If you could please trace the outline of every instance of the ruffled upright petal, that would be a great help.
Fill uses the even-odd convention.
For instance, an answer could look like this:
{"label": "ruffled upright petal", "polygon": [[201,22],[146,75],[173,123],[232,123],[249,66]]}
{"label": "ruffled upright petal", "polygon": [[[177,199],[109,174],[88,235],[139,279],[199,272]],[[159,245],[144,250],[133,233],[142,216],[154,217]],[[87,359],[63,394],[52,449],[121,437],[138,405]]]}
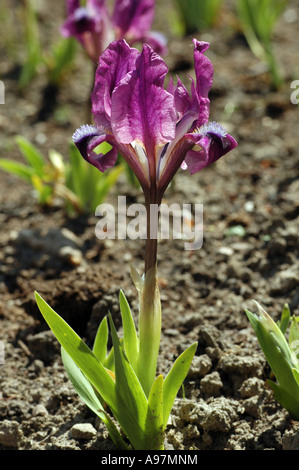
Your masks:
{"label": "ruffled upright petal", "polygon": [[148,156],[153,153],[155,146],[160,145],[172,140],[175,134],[175,126],[177,118],[174,106],[174,97],[163,88],[164,80],[166,74],[168,70],[164,62],[148,45],[144,45],[142,52],[138,57],[136,61],[136,68],[132,73],[128,74],[115,90],[112,97],[112,124],[113,132],[117,139],[125,143],[129,143],[136,141],[143,143]]}
{"label": "ruffled upright petal", "polygon": [[91,96],[92,106],[92,111],[95,122],[100,128],[107,130],[111,130],[111,102],[112,94],[123,78],[131,71],[135,68],[135,64],[136,58],[139,53],[137,49],[130,48],[124,39],[110,44],[108,48],[104,51],[99,60],[99,64],[97,68],[95,80],[95,86]]}

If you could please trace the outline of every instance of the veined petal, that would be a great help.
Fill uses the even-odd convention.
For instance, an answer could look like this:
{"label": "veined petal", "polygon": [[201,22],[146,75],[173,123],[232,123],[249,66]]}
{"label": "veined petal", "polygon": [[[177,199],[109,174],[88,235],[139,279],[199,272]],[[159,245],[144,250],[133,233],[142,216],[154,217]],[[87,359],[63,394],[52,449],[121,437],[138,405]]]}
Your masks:
{"label": "veined petal", "polygon": [[205,51],[209,48],[209,43],[193,39],[194,49],[195,75],[196,73],[196,86],[199,97],[207,98],[212,85],[213,79],[213,75],[214,71],[213,66],[209,58],[204,55]]}
{"label": "veined petal", "polygon": [[190,108],[191,103],[190,100],[190,96],[186,88],[183,84],[179,78],[178,77],[177,86],[174,90],[173,93],[175,100],[175,105],[179,118],[181,119],[184,115]]}
{"label": "veined petal", "polygon": [[208,96],[212,85],[213,79],[213,75],[214,71],[213,66],[209,58],[204,55],[205,51],[209,48],[209,44],[207,42],[199,41],[193,38],[194,50],[194,61],[196,80],[196,89],[192,93],[194,97],[196,91],[199,102],[199,118],[196,126],[201,126],[207,122],[209,117],[210,103]]}
{"label": "veined petal", "polygon": [[161,57],[152,50],[149,46],[145,44],[141,53],[136,60],[136,69],[125,78],[114,91],[112,97],[112,110],[111,117],[113,133],[118,141],[125,143],[130,143],[134,141],[143,143],[147,154],[148,158],[152,158],[156,147],[172,140],[175,135],[175,126],[177,118],[174,105],[174,97],[163,88],[164,79],[168,69]]}
{"label": "veined petal", "polygon": [[183,143],[182,140],[188,140],[184,138],[186,134],[190,129],[194,121],[197,117],[197,113],[191,110],[189,110],[176,126],[175,137],[165,148],[164,152],[161,153],[158,160],[157,173],[158,186],[166,187],[176,172],[180,167],[185,157],[187,151],[192,147],[192,143],[188,142]]}
{"label": "veined petal", "polygon": [[124,39],[110,44],[100,57],[98,67],[96,72],[95,85],[91,98],[92,104],[92,111],[96,124],[101,128],[111,130],[111,97],[114,90],[122,79],[126,76],[126,74],[135,68],[135,62],[136,58],[139,53],[137,49],[130,48]]}
{"label": "veined petal", "polygon": [[133,40],[140,40],[146,32],[150,29],[154,16],[155,0],[116,0],[112,18],[113,24],[118,30],[118,38],[126,37],[128,41]]}
{"label": "veined petal", "polygon": [[187,134],[186,137],[194,142],[195,146],[193,149],[188,151],[185,158],[185,163],[182,168],[187,168],[192,175],[214,162],[233,149],[238,145],[234,138],[228,134],[220,124],[213,122],[203,126],[196,132]]}
{"label": "veined petal", "polygon": [[[83,157],[86,161],[93,165],[102,172],[114,166],[117,158],[118,154],[117,148],[109,140],[105,133],[100,133],[99,129],[95,126],[88,125],[84,125],[77,129],[73,135],[73,140],[78,149]],[[107,142],[113,147],[107,153],[103,154],[101,153],[97,154],[94,149],[103,142]]]}

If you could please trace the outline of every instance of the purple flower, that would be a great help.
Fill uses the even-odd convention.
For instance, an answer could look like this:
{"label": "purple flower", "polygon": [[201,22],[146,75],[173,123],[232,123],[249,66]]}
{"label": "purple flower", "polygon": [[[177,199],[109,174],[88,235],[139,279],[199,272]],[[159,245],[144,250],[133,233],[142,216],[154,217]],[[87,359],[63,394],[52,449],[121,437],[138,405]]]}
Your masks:
{"label": "purple flower", "polygon": [[80,5],[80,0],[66,0],[67,14],[67,18],[62,26],[61,31],[62,35],[66,37],[74,36],[83,46],[91,59],[96,63],[103,50],[113,41],[125,38],[128,44],[132,45],[137,42],[146,42],[151,45],[154,50],[159,53],[165,53],[166,49],[165,39],[159,32],[151,32],[150,30],[154,15],[155,0],[115,0],[114,9],[111,15],[108,11],[105,0],[87,0],[84,7]]}
{"label": "purple flower", "polygon": [[[101,56],[96,74],[95,85],[91,98],[95,126],[83,126],[74,133],[73,139],[85,159],[102,171],[114,165],[119,151],[127,162],[137,177],[146,195],[153,192],[159,201],[171,180],[180,167],[188,169],[193,174],[212,163],[237,146],[236,141],[218,123],[208,123],[210,102],[208,96],[213,77],[213,67],[210,61],[204,54],[210,44],[194,40],[195,81],[191,78],[191,94],[178,78],[176,87],[171,79],[166,89],[163,82],[168,70],[162,58],[148,45],[144,44],[141,52],[129,46],[124,39],[111,43]],[[96,153],[95,149],[103,142],[107,142],[112,146],[107,154]]]}

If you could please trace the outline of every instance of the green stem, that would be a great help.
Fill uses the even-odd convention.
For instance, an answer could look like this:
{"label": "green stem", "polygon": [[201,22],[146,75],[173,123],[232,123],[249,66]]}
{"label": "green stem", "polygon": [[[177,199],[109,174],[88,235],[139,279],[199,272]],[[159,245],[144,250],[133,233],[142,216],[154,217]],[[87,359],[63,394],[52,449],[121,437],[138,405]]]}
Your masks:
{"label": "green stem", "polygon": [[138,375],[147,396],[155,379],[156,373],[157,359],[159,351],[161,328],[161,307],[159,291],[157,279],[157,246],[159,213],[158,209],[162,197],[158,193],[154,184],[151,189],[145,194],[145,198],[147,214],[147,237],[145,251],[145,275],[139,295],[139,300],[140,304],[139,311],[139,346]]}
{"label": "green stem", "polygon": [[158,234],[159,214],[158,210],[161,200],[161,196],[157,192],[156,188],[153,186],[145,196],[145,201],[147,217],[147,236],[145,250],[145,274],[152,268],[157,265],[157,254]]}
{"label": "green stem", "polygon": [[161,305],[158,285],[157,280],[156,266],[153,267],[147,271],[140,294],[139,325],[139,346],[138,369],[138,376],[145,393],[147,397],[149,394],[156,375],[157,360],[160,346],[161,322]]}
{"label": "green stem", "polygon": [[273,83],[276,89],[280,88],[283,82],[282,78],[280,74],[279,68],[272,50],[271,45],[267,45],[266,47],[265,45],[265,53],[269,68]]}

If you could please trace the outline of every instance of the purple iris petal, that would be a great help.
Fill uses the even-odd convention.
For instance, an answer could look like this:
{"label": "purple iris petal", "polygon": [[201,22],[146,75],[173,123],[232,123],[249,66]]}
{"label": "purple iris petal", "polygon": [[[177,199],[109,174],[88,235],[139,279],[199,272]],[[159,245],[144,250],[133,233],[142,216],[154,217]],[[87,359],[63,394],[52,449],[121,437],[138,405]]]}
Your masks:
{"label": "purple iris petal", "polygon": [[165,189],[172,178],[181,165],[184,158],[187,152],[193,145],[193,143],[184,137],[192,125],[197,116],[196,112],[189,110],[178,123],[176,127],[174,139],[168,144],[164,152],[162,150],[159,160],[158,165],[157,178],[158,186]]}
{"label": "purple iris petal", "polygon": [[94,149],[101,144],[108,141],[107,135],[99,132],[99,129],[95,126],[88,125],[84,125],[77,129],[73,135],[73,140],[78,149],[85,160],[103,172],[115,165],[118,154],[117,148],[112,144],[112,149],[105,154],[99,153],[94,152]]}
{"label": "purple iris petal", "polygon": [[115,0],[113,14],[110,15],[105,0],[86,0],[85,7],[80,6],[80,0],[66,0],[67,17],[61,28],[62,35],[66,37],[74,36],[81,43],[92,60],[96,63],[101,54],[109,44],[115,40],[125,39],[130,46],[138,42],[148,43],[157,53],[162,54],[167,52],[166,41],[163,35],[157,32],[151,32],[150,29],[154,15],[155,0]]}
{"label": "purple iris petal", "polygon": [[66,5],[67,15],[69,15],[73,14],[76,9],[80,7],[80,0],[66,0]]}
{"label": "purple iris petal", "polygon": [[81,43],[83,40],[82,35],[86,32],[96,32],[97,24],[95,19],[87,9],[82,7],[75,10],[67,19],[62,26],[61,30],[62,34],[66,37],[75,36]]}
{"label": "purple iris petal", "polygon": [[129,38],[136,40],[141,39],[145,33],[150,29],[154,16],[155,0],[116,0],[112,18],[113,25],[119,30],[119,38],[126,37],[129,42]]}
{"label": "purple iris petal", "polygon": [[126,143],[130,143],[134,141],[143,143],[148,159],[153,158],[156,146],[161,145],[173,139],[175,134],[175,125],[177,119],[173,96],[163,88],[164,79],[168,69],[164,62],[148,45],[144,45],[142,51],[136,60],[136,69],[129,74],[125,78],[114,91],[112,97],[112,128],[117,140]]}
{"label": "purple iris petal", "polygon": [[[188,151],[185,158],[185,164],[191,175],[199,171],[203,168],[211,164],[236,147],[237,143],[233,137],[226,133],[226,132],[220,124],[213,122],[203,126],[196,132],[187,136],[189,138],[194,142],[195,146],[193,149]],[[195,150],[197,146],[199,150]]]}
{"label": "purple iris petal", "polygon": [[199,102],[200,108],[200,115],[197,124],[198,127],[208,122],[209,117],[210,103],[208,96],[212,85],[213,79],[213,75],[214,71],[213,66],[209,58],[204,55],[205,51],[209,48],[209,44],[205,42],[193,39],[194,49],[194,65],[195,69],[196,81],[196,91]]}
{"label": "purple iris petal", "polygon": [[173,93],[175,100],[175,106],[178,113],[180,119],[190,108],[190,96],[186,88],[182,83],[180,79],[178,78],[177,86],[174,90]]}
{"label": "purple iris petal", "polygon": [[111,99],[113,91],[115,90],[119,83],[127,74],[129,72],[133,70],[135,66],[135,61],[139,50],[130,48],[124,40],[112,42],[99,59],[99,64],[96,73],[95,86],[91,96],[92,104],[92,114],[93,112],[95,122],[98,126],[107,130],[111,128]]}

